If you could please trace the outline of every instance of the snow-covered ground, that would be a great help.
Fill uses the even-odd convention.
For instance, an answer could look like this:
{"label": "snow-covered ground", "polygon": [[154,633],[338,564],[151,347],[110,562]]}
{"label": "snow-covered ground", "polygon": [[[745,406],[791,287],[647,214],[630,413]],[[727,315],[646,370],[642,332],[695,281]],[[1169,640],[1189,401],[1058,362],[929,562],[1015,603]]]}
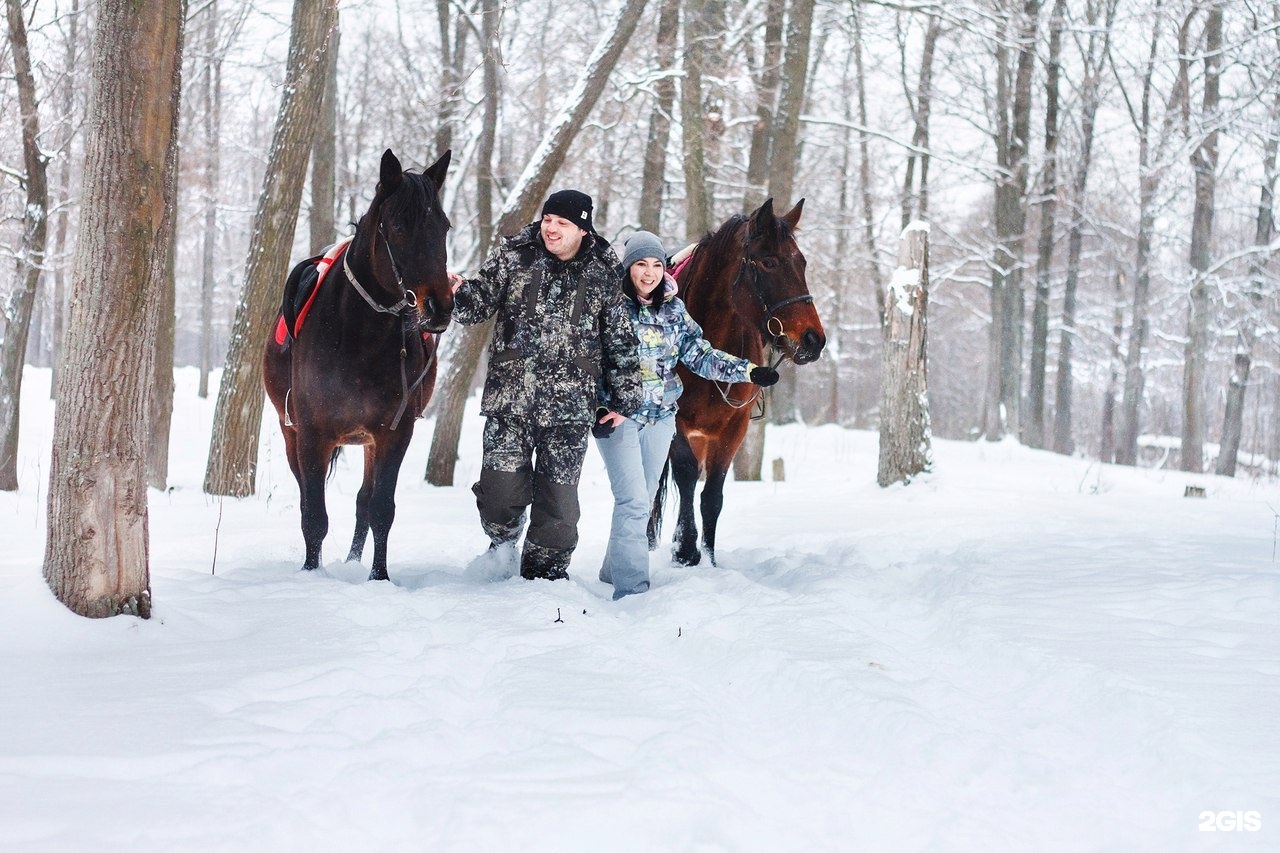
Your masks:
{"label": "snow-covered ground", "polygon": [[[601,462],[591,449],[584,474],[582,538],[568,582],[483,581],[463,569],[484,544],[468,487],[478,473],[480,418],[468,416],[455,488],[433,488],[421,481],[432,425],[421,422],[401,479],[387,584],[365,582],[367,568],[339,563],[349,541],[360,454],[350,451],[329,490],[332,525],[321,573],[302,574],[297,495],[274,423],[266,423],[259,496],[241,501],[211,499],[200,492],[213,402],[195,397],[195,372],[179,370],[170,492],[151,492],[152,620],[76,618],[51,597],[41,578],[51,412],[47,371],[29,370],[24,388],[21,490],[0,499],[0,847],[15,850],[940,850],[1280,850],[1280,567],[1276,551],[1280,483],[1118,468],[1004,444],[935,442],[935,472],[904,488],[875,486],[876,435],[831,427],[771,429],[766,455],[786,460],[786,482],[729,483],[717,567],[671,567],[666,548],[653,556],[653,591],[614,603],[596,578],[612,506]],[[1258,829],[1204,831],[1221,811],[1257,812]],[[1186,484],[1206,486],[1207,499],[1183,498]]]}

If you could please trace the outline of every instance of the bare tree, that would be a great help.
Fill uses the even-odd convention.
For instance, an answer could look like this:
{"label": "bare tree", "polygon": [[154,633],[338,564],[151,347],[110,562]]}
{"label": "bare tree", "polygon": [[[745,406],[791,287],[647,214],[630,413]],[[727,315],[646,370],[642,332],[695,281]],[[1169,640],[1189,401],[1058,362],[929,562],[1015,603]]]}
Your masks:
{"label": "bare tree", "polygon": [[1062,34],[1064,23],[1065,0],[1054,0],[1049,23],[1049,51],[1046,61],[1044,153],[1040,210],[1040,229],[1037,254],[1036,287],[1033,307],[1030,374],[1028,385],[1028,415],[1023,438],[1027,445],[1038,448],[1045,446],[1045,389],[1048,348],[1049,305],[1051,285],[1051,273],[1055,234],[1057,194],[1058,91]]}
{"label": "bare tree", "polygon": [[[175,216],[167,237],[165,261],[161,277],[154,291],[157,319],[153,341],[155,353],[151,363],[151,375],[146,386],[150,394],[147,417],[147,476],[150,487],[162,490],[167,489],[169,452],[174,396],[174,349],[176,333],[176,296],[175,263],[177,224]],[[178,170],[179,150],[175,144],[175,175]]]}
{"label": "bare tree", "polygon": [[997,81],[995,137],[997,168],[995,191],[995,244],[991,265],[991,305],[992,317],[984,434],[992,441],[1020,431],[1024,297],[1022,281],[1028,176],[1027,156],[1030,134],[1031,91],[1040,0],[1008,0],[1002,11],[1003,34],[998,35],[995,52]]}
{"label": "bare tree", "polygon": [[1263,137],[1263,175],[1260,182],[1260,197],[1255,222],[1255,252],[1249,263],[1249,280],[1242,308],[1243,317],[1238,328],[1238,338],[1227,388],[1220,449],[1214,473],[1229,476],[1235,475],[1243,431],[1243,416],[1246,394],[1253,361],[1253,352],[1259,330],[1265,321],[1265,302],[1269,289],[1266,282],[1266,266],[1272,255],[1270,245],[1275,236],[1275,191],[1278,174],[1278,153],[1280,149],[1280,90],[1271,101],[1269,126]]}
{"label": "bare tree", "polygon": [[337,239],[335,186],[338,65],[340,30],[336,23],[327,53],[327,65],[322,102],[311,155],[311,200],[308,219],[311,251],[318,253]]}
{"label": "bare tree", "polygon": [[202,172],[201,202],[204,214],[201,237],[200,370],[198,395],[207,399],[210,372],[212,368],[212,334],[214,293],[216,286],[215,261],[218,227],[218,189],[221,158],[219,148],[221,113],[221,71],[222,55],[218,43],[219,16],[217,0],[210,0],[204,11],[205,18],[203,40],[204,64],[201,70],[202,130],[205,159]]}
{"label": "bare tree", "polygon": [[661,0],[656,42],[657,78],[654,84],[656,99],[650,114],[639,205],[640,228],[660,235],[661,215],[665,184],[666,155],[676,90],[673,72],[679,29],[680,0]]}
{"label": "bare tree", "polygon": [[294,3],[286,78],[251,238],[245,276],[219,390],[204,488],[207,493],[240,497],[252,494],[255,488],[258,442],[265,397],[262,385],[261,349],[268,333],[280,287],[287,271],[311,144],[318,119],[327,67],[327,54],[337,15],[336,0],[298,0]]}
{"label": "bare tree", "polygon": [[[914,102],[908,101],[914,124],[911,146],[908,150],[901,200],[902,214],[900,226],[905,229],[915,218],[926,219],[928,214],[929,122],[933,94],[932,87],[934,57],[941,30],[942,17],[938,10],[929,11],[922,51],[917,88]],[[919,173],[917,178],[916,171],[919,162]]]}
{"label": "bare tree", "polygon": [[1223,6],[1221,0],[1215,0],[1210,7],[1204,31],[1204,84],[1200,117],[1202,135],[1191,156],[1195,185],[1195,195],[1190,246],[1191,287],[1184,361],[1183,422],[1180,462],[1183,471],[1203,472],[1206,423],[1205,379],[1209,332],[1210,267],[1218,160],[1219,109],[1223,29]]}
{"label": "bare tree", "polygon": [[[570,98],[543,138],[508,197],[493,231],[495,237],[513,233],[534,217],[580,129],[596,104],[624,48],[634,32],[648,0],[628,0],[615,20],[613,29],[605,34],[588,60]],[[492,322],[449,332],[456,337],[448,369],[441,385],[442,396],[437,411],[437,420],[428,461],[426,479],[434,485],[452,485],[463,411],[474,372],[492,327]]]}
{"label": "bare tree", "polygon": [[97,6],[89,137],[86,144],[85,185],[65,354],[67,369],[58,389],[49,488],[45,578],[58,600],[80,615],[102,617],[124,613],[148,618],[152,605],[149,585],[145,429],[157,306],[154,296],[165,274],[176,196],[176,140],[185,0],[139,4],[117,0],[102,0]]}
{"label": "bare tree", "polygon": [[67,251],[72,202],[71,149],[72,141],[76,134],[75,96],[78,73],[78,58],[81,10],[79,0],[73,0],[67,18],[68,24],[62,82],[59,88],[59,112],[64,127],[59,145],[60,163],[58,178],[57,207],[52,257],[57,259],[53,272],[54,282],[52,301],[54,308],[52,330],[54,352],[50,396],[54,397],[59,376],[61,344],[66,314],[66,284],[68,265],[63,259]]}
{"label": "bare tree", "polygon": [[17,287],[8,301],[0,318],[3,322],[3,334],[0,338],[0,490],[17,491],[17,459],[23,367],[36,295],[43,267],[47,236],[48,210],[47,161],[40,149],[38,105],[25,25],[20,0],[5,0],[8,30],[19,97],[19,112],[22,128],[25,198],[21,248],[17,264]]}
{"label": "bare tree", "polygon": [[[1080,272],[1089,173],[1093,157],[1093,145],[1097,111],[1101,101],[1101,79],[1110,46],[1111,31],[1118,0],[1089,0],[1086,11],[1086,26],[1089,34],[1084,54],[1084,70],[1080,98],[1080,149],[1076,155],[1071,191],[1071,218],[1069,226],[1067,270],[1064,284],[1062,326],[1059,342],[1054,405],[1053,450],[1068,455],[1074,450],[1072,427],[1073,389],[1072,358],[1076,334],[1077,291]],[[1114,454],[1113,420],[1103,428],[1104,443],[1110,448],[1103,458],[1109,462]],[[1119,353],[1119,343],[1123,328],[1115,330],[1113,358]],[[1114,419],[1114,390],[1109,397],[1112,419]],[[1099,15],[1106,17],[1103,26],[1098,27]]]}
{"label": "bare tree", "polygon": [[[1152,240],[1155,227],[1156,203],[1164,169],[1159,157],[1160,147],[1168,136],[1179,106],[1186,98],[1187,84],[1185,75],[1178,75],[1166,103],[1161,128],[1156,127],[1152,101],[1157,96],[1154,79],[1159,53],[1162,0],[1156,0],[1155,4],[1148,55],[1142,75],[1140,111],[1135,114],[1130,104],[1130,114],[1138,133],[1139,163],[1139,218],[1134,269],[1134,287],[1129,334],[1125,356],[1125,378],[1115,455],[1117,464],[1136,465],[1140,422],[1140,411],[1145,388],[1144,356],[1149,330]],[[1186,56],[1189,19],[1179,29],[1177,56]]]}
{"label": "bare tree", "polygon": [[898,268],[890,284],[886,304],[880,414],[879,460],[877,482],[882,486],[905,481],[930,468],[932,459],[927,382],[927,325],[929,242],[928,226],[917,224],[908,227],[901,235]]}
{"label": "bare tree", "polygon": [[710,232],[712,225],[711,203],[707,186],[705,119],[703,111],[703,70],[706,63],[707,41],[711,36],[707,22],[710,15],[711,0],[683,0],[683,33],[684,37],[683,76],[680,89],[682,145],[685,186],[685,237],[690,240],[695,240]]}
{"label": "bare tree", "polygon": [[769,172],[770,150],[775,123],[782,62],[783,28],[786,0],[767,0],[765,8],[763,53],[760,64],[754,75],[756,87],[756,119],[752,128],[747,170],[747,190],[744,194],[743,212],[748,213],[763,204]]}

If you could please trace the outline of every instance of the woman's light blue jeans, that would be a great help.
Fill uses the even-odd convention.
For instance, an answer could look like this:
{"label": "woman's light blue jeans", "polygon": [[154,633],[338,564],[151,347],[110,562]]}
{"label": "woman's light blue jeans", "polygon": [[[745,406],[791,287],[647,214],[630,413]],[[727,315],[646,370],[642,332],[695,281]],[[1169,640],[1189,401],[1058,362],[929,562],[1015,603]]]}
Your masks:
{"label": "woman's light blue jeans", "polygon": [[615,600],[627,595],[646,591],[649,587],[649,560],[647,526],[651,508],[675,430],[674,413],[658,421],[643,425],[630,418],[623,421],[608,437],[595,441],[605,463],[615,501],[609,541],[600,573],[600,580],[613,583]]}

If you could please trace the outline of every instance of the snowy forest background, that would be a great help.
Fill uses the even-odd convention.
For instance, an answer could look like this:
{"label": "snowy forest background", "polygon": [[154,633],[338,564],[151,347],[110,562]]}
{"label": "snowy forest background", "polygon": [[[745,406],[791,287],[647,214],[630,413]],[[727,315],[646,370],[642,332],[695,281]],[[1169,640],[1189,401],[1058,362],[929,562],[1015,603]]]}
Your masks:
{"label": "snowy forest background", "polygon": [[[1247,0],[986,0],[956,3],[801,0],[579,0],[439,0],[435,3],[341,2],[329,110],[322,111],[291,261],[345,233],[372,194],[379,154],[388,147],[417,168],[455,151],[444,197],[451,220],[450,268],[476,269],[504,204],[544,136],[559,120],[590,54],[623,15],[640,7],[639,22],[553,182],[593,194],[599,231],[613,241],[644,225],[675,247],[772,195],[781,210],[806,199],[800,242],[830,345],[819,364],[788,373],[771,404],[772,421],[875,427],[879,399],[880,301],[894,267],[899,231],[913,218],[931,222],[929,410],[934,434],[954,438],[1015,436],[1027,444],[1124,462],[1212,470],[1232,399],[1238,407],[1240,461],[1252,472],[1273,471],[1280,460],[1273,205],[1280,120],[1280,4]],[[210,372],[226,357],[285,71],[291,8],[284,2],[193,0],[187,4],[174,253],[173,362]],[[96,4],[82,0],[6,0],[10,36],[0,48],[0,282],[6,347],[14,342],[25,262],[24,210],[29,213],[13,43],[15,9],[25,23],[48,187],[48,236],[34,297],[25,361],[55,370],[75,248]]]}

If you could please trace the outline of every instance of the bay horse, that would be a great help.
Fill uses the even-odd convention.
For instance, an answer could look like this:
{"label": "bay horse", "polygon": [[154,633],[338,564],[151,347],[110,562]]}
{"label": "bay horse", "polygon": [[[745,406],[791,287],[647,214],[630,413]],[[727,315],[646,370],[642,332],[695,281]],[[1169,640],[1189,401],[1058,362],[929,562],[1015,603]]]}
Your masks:
{"label": "bay horse", "polygon": [[[386,580],[387,539],[395,514],[394,494],[400,468],[414,430],[414,424],[432,394],[435,382],[437,338],[451,320],[453,301],[446,270],[446,234],[451,226],[439,199],[451,157],[449,150],[421,174],[404,171],[390,148],[383,153],[375,195],[345,249],[325,266],[327,271],[302,313],[306,324],[278,333],[267,341],[264,354],[264,385],[277,413],[289,464],[300,490],[301,525],[305,546],[304,570],[316,570],[329,524],[324,492],[327,475],[342,445],[364,445],[364,477],[356,499],[356,523],[348,561],[360,561],[370,529],[373,533],[374,555],[369,580]],[[294,267],[286,291],[286,307],[305,274],[321,258],[313,258]]]}
{"label": "bay horse", "polygon": [[[806,260],[793,238],[803,209],[803,198],[784,216],[775,215],[771,198],[749,215],[732,216],[714,233],[703,238],[675,273],[680,293],[691,316],[702,326],[704,336],[714,347],[764,365],[766,343],[779,353],[775,366],[785,358],[800,366],[817,360],[826,343],[825,334],[805,281]],[[700,473],[706,475],[701,497],[702,548],[715,565],[716,526],[723,504],[723,486],[732,461],[746,434],[753,404],[762,389],[747,383],[728,386],[698,377],[681,364],[677,370],[684,386],[676,417],[677,430],[667,463],[679,492],[679,512],[674,538],[673,560],[681,565],[697,565],[701,560],[694,514],[694,493]],[[656,547],[665,495],[665,476],[652,510],[649,535],[651,549]]]}

